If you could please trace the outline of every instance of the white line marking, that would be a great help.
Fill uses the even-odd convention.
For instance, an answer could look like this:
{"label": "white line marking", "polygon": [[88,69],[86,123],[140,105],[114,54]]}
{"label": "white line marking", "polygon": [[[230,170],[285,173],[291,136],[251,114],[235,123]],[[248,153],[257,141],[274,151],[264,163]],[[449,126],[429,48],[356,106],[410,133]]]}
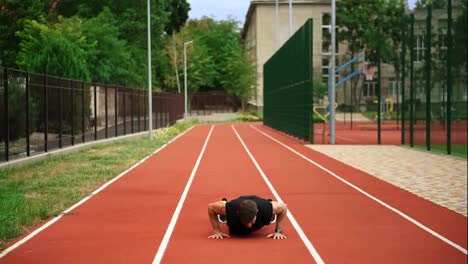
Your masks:
{"label": "white line marking", "polygon": [[371,199],[382,205],[388,209],[396,213],[417,226],[448,244],[467,255],[467,251],[466,249],[436,232],[414,219],[402,212],[379,199],[366,192],[360,188],[342,178],[336,174],[317,163],[311,160],[302,154],[269,135],[254,126],[249,125],[260,133],[286,148],[292,152],[297,155],[328,173],[339,180]]}
{"label": "white line marking", "polygon": [[[298,233],[305,245],[316,262],[316,263],[320,264],[324,263],[324,262],[316,250],[299,225],[290,211],[288,209],[287,216],[291,223]],[[255,159],[233,125],[231,125],[234,131],[242,145],[253,162],[259,172],[275,197],[276,200],[282,203],[284,203],[279,195]]]}
{"label": "white line marking", "polygon": [[141,164],[149,158],[157,153],[163,149],[169,144],[177,139],[184,134],[192,129],[192,127],[175,137],[155,151],[146,157],[141,160],[130,168],[120,174],[116,177],[109,181],[81,200],[69,208],[65,210],[59,215],[50,220],[45,224],[14,244],[9,247],[0,253],[0,259],[7,255],[8,253],[17,248],[56,222],[65,215],[78,207],[95,195],[97,194],[116,181],[125,175],[136,167]]}
{"label": "white line marking", "polygon": [[168,244],[176,224],[183,205],[194,178],[197,171],[202,158],[213,130],[214,126],[212,125],[208,135],[194,167],[184,190],[180,198],[169,225],[152,263],[160,263]]}
{"label": "white line marking", "polygon": [[355,140],[340,136],[335,136],[338,138],[348,141],[355,142]]}

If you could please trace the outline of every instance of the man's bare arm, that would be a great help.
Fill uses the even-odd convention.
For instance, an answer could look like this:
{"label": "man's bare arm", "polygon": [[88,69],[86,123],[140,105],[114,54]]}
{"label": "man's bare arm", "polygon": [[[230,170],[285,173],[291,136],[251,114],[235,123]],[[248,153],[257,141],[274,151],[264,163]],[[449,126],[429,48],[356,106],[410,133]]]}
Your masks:
{"label": "man's bare arm", "polygon": [[[281,239],[287,238],[286,236],[282,234],[283,225],[287,214],[287,205],[279,202],[272,201],[273,209],[273,214],[277,215],[277,219],[276,224],[275,233],[273,233],[267,236],[268,238]],[[278,232],[276,230],[280,230],[282,231]]]}
{"label": "man's bare arm", "polygon": [[218,239],[223,239],[223,237],[230,237],[226,234],[221,232],[220,227],[220,225],[218,221],[217,215],[226,215],[225,204],[227,203],[224,201],[220,201],[218,202],[212,203],[208,205],[208,213],[211,225],[212,225],[213,229],[213,234],[209,236],[209,238]]}

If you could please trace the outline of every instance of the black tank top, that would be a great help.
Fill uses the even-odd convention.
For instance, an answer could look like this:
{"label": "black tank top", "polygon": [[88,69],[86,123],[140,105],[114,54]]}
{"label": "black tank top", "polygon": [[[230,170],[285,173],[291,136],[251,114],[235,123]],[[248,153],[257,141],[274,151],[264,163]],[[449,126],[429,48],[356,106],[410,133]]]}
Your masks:
{"label": "black tank top", "polygon": [[[273,208],[271,202],[265,199],[261,198],[257,196],[241,196],[236,199],[226,203],[226,210],[227,224],[229,227],[229,231],[231,235],[245,235],[255,231],[266,225],[270,224],[273,214]],[[258,210],[257,217],[255,222],[250,229],[241,223],[237,213],[239,207],[240,201],[247,199],[254,201],[257,205]]]}

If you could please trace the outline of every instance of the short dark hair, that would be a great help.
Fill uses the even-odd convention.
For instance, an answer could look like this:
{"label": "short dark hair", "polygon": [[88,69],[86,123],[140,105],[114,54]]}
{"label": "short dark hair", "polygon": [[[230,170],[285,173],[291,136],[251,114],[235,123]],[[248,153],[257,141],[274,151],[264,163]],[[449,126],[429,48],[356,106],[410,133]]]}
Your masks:
{"label": "short dark hair", "polygon": [[239,205],[239,208],[238,213],[240,221],[242,224],[246,224],[253,220],[257,213],[258,212],[257,205],[253,200],[246,199],[242,201],[241,201]]}

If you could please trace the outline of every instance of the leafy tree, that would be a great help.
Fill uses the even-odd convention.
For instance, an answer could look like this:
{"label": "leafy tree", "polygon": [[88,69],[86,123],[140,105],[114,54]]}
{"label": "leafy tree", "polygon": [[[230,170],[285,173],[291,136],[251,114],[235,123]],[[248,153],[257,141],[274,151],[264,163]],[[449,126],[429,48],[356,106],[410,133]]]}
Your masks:
{"label": "leafy tree", "polygon": [[19,38],[15,33],[23,29],[25,25],[26,20],[31,19],[39,19],[42,17],[47,17],[51,8],[49,5],[48,1],[26,0],[19,1],[0,1],[0,64],[4,66],[16,67],[16,55],[17,57]]}
{"label": "leafy tree", "polygon": [[426,8],[429,4],[432,4],[432,7],[435,9],[445,9],[447,6],[447,0],[439,0],[435,1],[431,0],[418,0],[415,4],[415,8],[420,9]]}
{"label": "leafy tree", "polygon": [[[190,92],[199,91],[204,91],[221,90],[237,96],[245,103],[251,97],[255,80],[255,70],[253,65],[242,46],[239,33],[238,22],[233,20],[217,21],[206,17],[199,20],[190,20],[186,26],[181,29],[180,33],[173,36],[173,40],[176,44],[177,56],[179,59],[176,66],[174,61],[173,54],[169,51],[173,50],[172,41],[169,41],[165,48],[171,59],[171,63],[172,67],[178,67],[179,72],[183,72],[183,44],[188,41],[193,40],[193,44],[188,47],[187,52],[188,76],[188,87]],[[174,69],[167,77],[165,81],[172,89],[176,88]]]}
{"label": "leafy tree", "polygon": [[[130,80],[124,84],[141,85],[146,85],[147,67],[147,0],[119,0],[105,1],[84,0],[76,1],[62,2],[57,8],[59,13],[68,16],[76,15],[87,18],[94,18],[107,7],[113,15],[115,20],[115,25],[119,31],[119,39],[125,41],[132,60],[125,62],[129,72],[133,72],[133,77],[125,80]],[[167,34],[172,30],[177,31],[185,22],[188,17],[189,5],[186,0],[151,0],[151,20],[153,85],[163,90],[165,75],[172,74],[168,55],[164,49],[167,41]]]}
{"label": "leafy tree", "polygon": [[188,13],[190,10],[190,4],[185,0],[171,0],[170,3],[170,15],[169,20],[166,25],[165,30],[167,34],[171,34],[174,32],[179,32],[180,28],[184,25],[188,18]]}
{"label": "leafy tree", "polygon": [[87,56],[86,52],[92,49],[96,45],[87,42],[85,37],[82,36],[82,21],[76,17],[72,19],[59,19],[59,23],[51,27],[44,23],[33,20],[26,21],[24,29],[16,34],[20,39],[20,50],[17,59],[17,64],[24,70],[40,73],[46,72],[50,75],[62,76],[70,78],[89,80],[90,75],[87,63]]}
{"label": "leafy tree", "polygon": [[109,9],[106,6],[98,16],[86,20],[83,25],[83,33],[86,37],[87,41],[94,44],[95,48],[89,51],[88,56],[88,63],[91,75],[91,79],[103,82],[113,82],[121,84],[132,84],[141,83],[141,81],[134,77],[134,70],[136,70],[135,58],[131,56],[130,50],[126,41],[118,38],[120,34],[116,19]]}
{"label": "leafy tree", "polygon": [[[346,54],[346,58],[349,59],[354,57],[366,48],[366,60],[369,60],[372,64],[376,65],[376,50],[378,43],[377,33],[380,27],[382,31],[381,58],[383,62],[393,63],[397,69],[398,56],[397,51],[400,44],[401,20],[403,13],[403,6],[399,0],[380,0],[370,1],[348,0],[342,0],[337,2],[337,25],[339,28],[337,35],[337,41],[346,43],[347,47]],[[354,104],[358,103],[361,99],[362,93],[362,87],[358,87],[358,83],[362,83],[361,80],[362,76],[357,76],[351,80],[352,102]]]}

